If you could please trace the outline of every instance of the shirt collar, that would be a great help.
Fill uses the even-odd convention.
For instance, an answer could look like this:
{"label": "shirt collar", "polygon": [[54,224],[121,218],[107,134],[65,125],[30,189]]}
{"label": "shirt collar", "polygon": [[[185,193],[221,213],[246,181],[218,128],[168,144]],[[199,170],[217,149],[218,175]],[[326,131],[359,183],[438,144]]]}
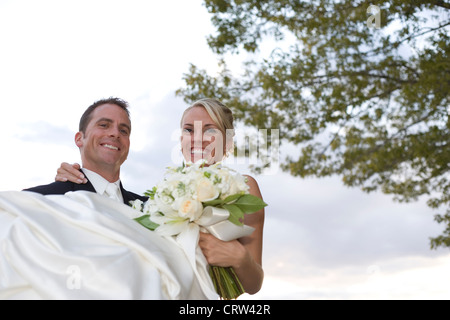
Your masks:
{"label": "shirt collar", "polygon": [[[91,183],[98,194],[103,195],[109,183],[107,180],[97,173],[92,171],[85,168],[82,168],[83,173],[85,174],[87,178]],[[118,186],[119,190],[120,191],[121,191],[120,184],[120,179],[113,183]]]}

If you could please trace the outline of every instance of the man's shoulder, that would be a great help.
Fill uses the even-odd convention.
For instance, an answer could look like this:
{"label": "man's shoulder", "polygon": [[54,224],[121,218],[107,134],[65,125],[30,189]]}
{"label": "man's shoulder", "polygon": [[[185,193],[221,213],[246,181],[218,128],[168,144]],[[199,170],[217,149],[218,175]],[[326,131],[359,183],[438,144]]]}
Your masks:
{"label": "man's shoulder", "polygon": [[69,181],[65,182],[54,182],[46,185],[42,185],[22,190],[26,191],[38,193],[45,195],[58,194],[64,194],[71,191],[76,191],[82,189],[89,191],[94,191],[92,190],[91,190],[90,186],[84,185],[78,185]]}

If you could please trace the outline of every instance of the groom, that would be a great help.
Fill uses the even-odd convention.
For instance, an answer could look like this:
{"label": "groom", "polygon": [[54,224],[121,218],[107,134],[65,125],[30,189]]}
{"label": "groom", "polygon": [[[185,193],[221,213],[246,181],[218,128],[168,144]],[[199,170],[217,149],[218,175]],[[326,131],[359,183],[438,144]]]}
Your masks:
{"label": "groom", "polygon": [[83,168],[81,170],[89,181],[85,184],[77,184],[70,182],[57,182],[23,190],[39,193],[44,195],[55,194],[64,194],[71,191],[88,191],[97,193],[127,204],[131,201],[138,199],[145,202],[147,198],[128,191],[124,189],[120,180],[120,168],[128,156],[130,144],[131,122],[127,102],[117,98],[110,98],[97,101],[87,109],[80,120],[79,131],[75,136],[75,142],[80,150]]}

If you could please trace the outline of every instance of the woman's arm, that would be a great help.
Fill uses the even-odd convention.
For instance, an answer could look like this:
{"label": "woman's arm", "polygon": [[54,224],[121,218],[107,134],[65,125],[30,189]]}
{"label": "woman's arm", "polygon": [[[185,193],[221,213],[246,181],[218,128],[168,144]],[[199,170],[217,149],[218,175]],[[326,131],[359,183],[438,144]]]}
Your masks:
{"label": "woman's arm", "polygon": [[[243,286],[246,292],[250,294],[254,294],[258,292],[262,286],[264,275],[262,264],[263,232],[264,222],[264,209],[255,213],[245,215],[245,224],[256,229],[250,236],[244,237],[237,240],[226,242],[220,240],[209,234],[201,233],[199,244],[209,264],[222,267],[233,267]],[[248,182],[247,182],[250,187],[250,194],[260,197],[262,199],[261,193],[258,184],[254,178],[247,176]]]}

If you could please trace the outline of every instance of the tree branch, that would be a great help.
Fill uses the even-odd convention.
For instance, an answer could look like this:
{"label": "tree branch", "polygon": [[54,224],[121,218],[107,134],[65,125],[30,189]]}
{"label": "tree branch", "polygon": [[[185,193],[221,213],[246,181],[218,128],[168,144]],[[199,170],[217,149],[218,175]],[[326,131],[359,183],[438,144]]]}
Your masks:
{"label": "tree branch", "polygon": [[442,0],[432,0],[434,1],[430,1],[433,5],[447,9],[450,9],[450,3],[447,2]]}

